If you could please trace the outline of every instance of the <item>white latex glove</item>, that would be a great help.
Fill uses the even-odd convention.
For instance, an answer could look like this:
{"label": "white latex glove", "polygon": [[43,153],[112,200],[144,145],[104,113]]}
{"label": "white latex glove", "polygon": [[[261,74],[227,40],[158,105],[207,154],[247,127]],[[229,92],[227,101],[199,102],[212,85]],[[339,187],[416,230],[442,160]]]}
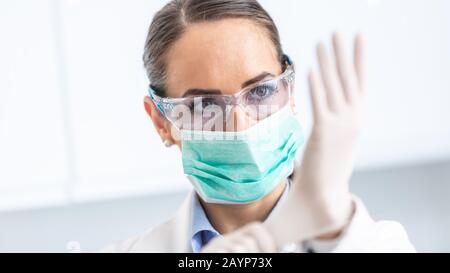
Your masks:
{"label": "white latex glove", "polygon": [[318,44],[317,50],[320,72],[312,70],[309,76],[309,83],[313,109],[314,124],[311,135],[307,144],[301,164],[295,168],[293,185],[286,202],[281,209],[267,225],[279,247],[287,243],[299,242],[305,239],[311,239],[332,232],[338,232],[346,226],[352,214],[352,203],[349,191],[349,181],[353,168],[356,142],[359,128],[360,110],[365,91],[363,55],[363,40],[360,34],[355,39],[354,60],[348,56],[343,44],[342,37],[336,33],[333,37],[334,59],[330,57],[323,43]]}
{"label": "white latex glove", "polygon": [[243,227],[231,233],[221,236],[219,236],[213,239],[202,249],[202,253],[258,253],[265,253],[276,252],[277,248],[272,236],[268,231],[264,225],[259,222],[255,222],[246,225]]}

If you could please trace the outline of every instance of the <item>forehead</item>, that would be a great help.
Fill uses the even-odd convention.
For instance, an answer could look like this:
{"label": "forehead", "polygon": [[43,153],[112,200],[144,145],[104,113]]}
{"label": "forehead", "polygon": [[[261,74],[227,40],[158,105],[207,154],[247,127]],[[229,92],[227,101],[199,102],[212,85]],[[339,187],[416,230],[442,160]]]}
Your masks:
{"label": "forehead", "polygon": [[167,56],[167,95],[174,97],[182,96],[185,90],[192,88],[207,89],[218,89],[226,93],[238,92],[242,83],[264,72],[269,72],[275,75],[281,73],[281,68],[274,45],[263,28],[248,19],[226,19],[213,22],[197,23],[189,26],[186,31],[178,41],[174,43]]}

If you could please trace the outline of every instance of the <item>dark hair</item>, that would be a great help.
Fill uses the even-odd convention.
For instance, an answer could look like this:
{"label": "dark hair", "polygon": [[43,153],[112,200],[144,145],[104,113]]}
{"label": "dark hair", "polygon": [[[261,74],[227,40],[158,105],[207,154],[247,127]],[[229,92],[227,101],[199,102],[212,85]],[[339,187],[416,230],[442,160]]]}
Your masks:
{"label": "dark hair", "polygon": [[157,12],[153,19],[149,28],[144,51],[143,60],[147,75],[154,89],[159,96],[165,96],[166,78],[166,56],[172,44],[174,44],[190,24],[199,22],[212,21],[229,18],[248,18],[264,28],[275,47],[278,57],[281,63],[283,57],[283,53],[278,30],[273,20],[263,7],[255,0],[172,0]]}

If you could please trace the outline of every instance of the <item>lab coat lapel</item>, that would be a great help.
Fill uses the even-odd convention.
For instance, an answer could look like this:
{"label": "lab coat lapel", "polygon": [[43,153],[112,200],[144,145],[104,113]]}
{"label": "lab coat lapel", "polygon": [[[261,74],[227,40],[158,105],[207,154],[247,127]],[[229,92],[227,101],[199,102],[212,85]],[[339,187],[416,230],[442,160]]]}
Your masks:
{"label": "lab coat lapel", "polygon": [[[130,251],[131,252],[158,252],[156,253],[164,252],[173,253],[188,252],[192,252],[189,235],[190,227],[191,226],[192,196],[193,192],[191,191],[183,202],[181,206],[170,220],[150,230],[145,234],[137,239]],[[123,249],[122,252],[126,252]]]}
{"label": "lab coat lapel", "polygon": [[178,210],[173,219],[172,223],[173,227],[170,229],[172,233],[172,238],[173,242],[172,244],[173,252],[192,252],[190,241],[191,241],[189,237],[191,226],[192,202],[192,195],[195,194],[192,190],[186,198],[181,206]]}

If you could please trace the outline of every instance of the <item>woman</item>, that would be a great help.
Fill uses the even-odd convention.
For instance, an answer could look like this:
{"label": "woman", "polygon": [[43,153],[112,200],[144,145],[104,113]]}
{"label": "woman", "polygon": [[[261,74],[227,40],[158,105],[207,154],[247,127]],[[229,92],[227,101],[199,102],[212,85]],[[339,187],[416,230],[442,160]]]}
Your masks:
{"label": "woman", "polygon": [[323,45],[318,46],[320,71],[312,71],[309,78],[315,123],[301,165],[294,170],[294,157],[304,141],[300,125],[295,117],[294,88],[295,69],[291,59],[283,52],[278,31],[272,19],[256,0],[172,0],[156,14],[150,26],[144,54],[144,63],[150,82],[149,96],[144,99],[145,109],[166,147],[174,145],[180,148],[185,173],[195,190],[189,195],[173,219],[140,236],[112,245],[105,251],[132,252],[176,252],[225,251],[235,252],[278,251],[284,242],[302,242],[298,251],[414,251],[402,226],[393,222],[375,222],[370,218],[361,201],[348,192],[348,182],[353,166],[353,151],[358,128],[359,109],[364,92],[362,37],[356,38],[354,63],[346,55],[340,36],[334,35],[335,60],[330,59]]}

